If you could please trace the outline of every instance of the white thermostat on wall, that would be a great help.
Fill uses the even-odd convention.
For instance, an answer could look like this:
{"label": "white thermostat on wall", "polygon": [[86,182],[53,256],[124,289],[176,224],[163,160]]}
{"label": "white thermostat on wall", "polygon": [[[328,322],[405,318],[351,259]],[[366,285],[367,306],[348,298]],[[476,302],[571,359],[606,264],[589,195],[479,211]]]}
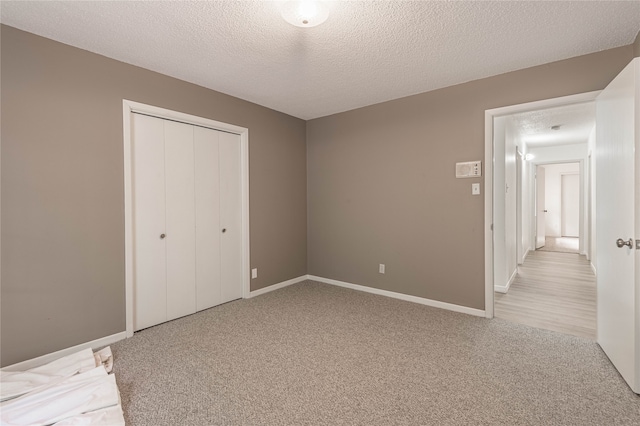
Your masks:
{"label": "white thermostat on wall", "polygon": [[456,163],[456,178],[473,178],[482,176],[482,172],[481,161],[474,161],[470,162],[462,162]]}

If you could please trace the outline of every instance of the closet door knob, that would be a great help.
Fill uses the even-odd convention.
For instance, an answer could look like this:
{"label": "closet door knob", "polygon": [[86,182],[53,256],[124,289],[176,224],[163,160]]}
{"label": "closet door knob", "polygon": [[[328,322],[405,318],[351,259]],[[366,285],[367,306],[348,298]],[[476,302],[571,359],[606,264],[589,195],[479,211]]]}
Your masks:
{"label": "closet door knob", "polygon": [[222,231],[222,233],[225,233],[226,232],[226,228],[223,228]]}
{"label": "closet door knob", "polygon": [[164,239],[166,236],[166,234],[162,233],[164,234],[160,234],[160,239]]}

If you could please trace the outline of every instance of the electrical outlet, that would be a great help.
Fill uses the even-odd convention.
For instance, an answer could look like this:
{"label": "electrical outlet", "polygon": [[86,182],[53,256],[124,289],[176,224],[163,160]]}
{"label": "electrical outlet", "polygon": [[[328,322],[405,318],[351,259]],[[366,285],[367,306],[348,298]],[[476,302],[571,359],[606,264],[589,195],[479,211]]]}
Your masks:
{"label": "electrical outlet", "polygon": [[258,274],[258,270],[257,268],[253,268],[251,271],[251,278],[253,279],[257,278]]}
{"label": "electrical outlet", "polygon": [[473,183],[472,186],[472,195],[480,195],[480,183]]}
{"label": "electrical outlet", "polygon": [[385,264],[379,264],[379,273],[381,274],[385,274]]}

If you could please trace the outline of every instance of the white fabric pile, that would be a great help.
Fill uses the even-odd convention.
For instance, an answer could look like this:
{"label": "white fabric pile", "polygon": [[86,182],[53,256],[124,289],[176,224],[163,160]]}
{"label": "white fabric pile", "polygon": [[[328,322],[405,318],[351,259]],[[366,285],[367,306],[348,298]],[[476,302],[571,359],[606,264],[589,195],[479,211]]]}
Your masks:
{"label": "white fabric pile", "polygon": [[0,425],[5,426],[38,426],[42,425],[71,426],[81,425],[100,426],[116,426],[125,425],[119,394],[114,374],[110,374],[114,360],[109,346],[95,353],[90,348],[51,362],[45,365],[26,371],[0,371]]}

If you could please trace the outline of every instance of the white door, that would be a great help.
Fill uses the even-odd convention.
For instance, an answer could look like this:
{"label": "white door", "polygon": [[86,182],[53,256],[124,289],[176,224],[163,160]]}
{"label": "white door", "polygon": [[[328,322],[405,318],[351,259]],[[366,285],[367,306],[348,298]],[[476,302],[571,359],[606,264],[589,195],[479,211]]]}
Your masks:
{"label": "white door", "polygon": [[545,170],[544,166],[537,166],[536,169],[536,241],[535,248],[538,249],[545,245],[546,225],[545,193]]}
{"label": "white door", "polygon": [[577,174],[561,174],[561,235],[568,237],[579,237],[580,200],[580,176]]}
{"label": "white door", "polygon": [[522,165],[524,160],[520,152],[517,149],[516,154],[516,225],[516,258],[517,264],[522,264],[523,260],[523,253],[524,249],[523,245],[522,228],[523,221],[522,216],[522,195],[523,191],[522,178]]}
{"label": "white door", "polygon": [[167,321],[196,312],[195,271],[195,199],[193,166],[194,162],[193,126],[182,123],[154,118],[164,124],[165,174],[164,182],[155,183],[165,186],[166,200],[165,210],[166,220],[165,226],[166,262]]}
{"label": "white door", "polygon": [[218,189],[220,185],[219,160],[219,132],[197,126],[194,130],[195,164],[195,185],[198,196],[196,203],[196,274],[197,310],[203,310],[223,303],[220,286],[211,283],[218,283],[220,279],[220,238],[221,234],[220,215],[220,197]]}
{"label": "white door", "polygon": [[183,123],[132,113],[133,174],[132,172],[134,253],[134,330],[138,330],[242,297],[241,173],[240,136]]}
{"label": "white door", "polygon": [[198,311],[237,299],[242,298],[242,268],[241,177],[241,165],[240,136],[195,126],[195,136],[196,232],[196,277],[197,307]]}
{"label": "white door", "polygon": [[220,280],[222,304],[242,297],[242,261],[241,254],[242,250],[241,193],[241,161],[240,136],[224,132],[220,132],[219,148],[220,152],[220,198],[225,202],[221,204],[220,211],[221,241],[220,245],[221,251],[221,269]]}
{"label": "white door", "polygon": [[[135,244],[134,256],[135,268],[133,268],[135,286],[134,291],[134,329],[139,330],[162,322],[167,321],[166,265],[166,240],[161,237],[165,232],[165,186],[157,184],[165,180],[164,126],[161,120],[143,115],[131,114],[132,140],[132,155],[134,162],[132,169],[133,219],[133,232]],[[144,161],[134,161],[143,158]]]}
{"label": "white door", "polygon": [[[634,392],[640,393],[640,270],[640,251],[635,249],[635,241],[629,240],[639,238],[636,232],[640,231],[640,197],[637,192],[640,179],[640,142],[637,127],[640,123],[640,100],[638,94],[640,86],[640,59],[636,58],[610,83],[597,99],[596,150],[596,178],[597,286],[597,341]],[[630,244],[618,246],[617,239]]]}
{"label": "white door", "polygon": [[134,325],[137,330],[193,313],[196,309],[195,274],[195,240],[193,150],[193,126],[137,114],[132,114],[134,161],[133,173],[135,269],[135,306]]}

